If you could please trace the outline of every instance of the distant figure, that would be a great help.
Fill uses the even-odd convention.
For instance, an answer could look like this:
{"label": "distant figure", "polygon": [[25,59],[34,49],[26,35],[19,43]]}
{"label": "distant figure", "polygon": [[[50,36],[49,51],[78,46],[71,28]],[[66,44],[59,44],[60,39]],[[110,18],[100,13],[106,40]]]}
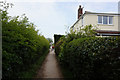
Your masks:
{"label": "distant figure", "polygon": [[52,46],[52,50],[54,50],[54,46]]}

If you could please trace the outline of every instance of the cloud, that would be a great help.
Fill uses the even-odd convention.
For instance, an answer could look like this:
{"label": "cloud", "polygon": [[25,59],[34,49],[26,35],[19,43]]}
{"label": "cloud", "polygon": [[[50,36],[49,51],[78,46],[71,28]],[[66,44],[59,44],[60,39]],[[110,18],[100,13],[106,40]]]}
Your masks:
{"label": "cloud", "polygon": [[79,4],[83,6],[81,7],[85,7],[83,9],[84,13],[86,11],[94,12],[103,13],[117,13],[118,11],[118,3],[116,2],[82,2]]}
{"label": "cloud", "polygon": [[59,34],[64,34],[65,32],[64,24],[65,26],[67,22],[66,18],[67,19],[63,11],[63,14],[61,11],[61,13],[57,10],[56,9],[57,5],[54,3],[45,3],[33,2],[35,3],[31,2],[14,2],[14,7],[10,9],[9,10],[9,15],[14,16],[20,15],[19,16],[25,13],[27,17],[28,17],[30,22],[33,22],[37,27],[35,28],[41,31],[39,33],[43,32],[41,33],[44,35],[46,36],[44,37],[53,37],[54,33]]}
{"label": "cloud", "polygon": [[120,0],[8,0],[6,1],[13,2],[118,2]]}

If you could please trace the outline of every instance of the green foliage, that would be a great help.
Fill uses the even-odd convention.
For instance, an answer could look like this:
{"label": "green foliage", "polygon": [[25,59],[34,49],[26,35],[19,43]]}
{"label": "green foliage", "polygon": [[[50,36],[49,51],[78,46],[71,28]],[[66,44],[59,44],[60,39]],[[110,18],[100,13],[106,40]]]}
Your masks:
{"label": "green foliage", "polygon": [[60,50],[60,45],[62,44],[63,40],[64,38],[65,40],[65,36],[63,35],[58,35],[54,34],[54,39],[55,51],[55,52],[58,57]]}
{"label": "green foliage", "polygon": [[59,41],[59,39],[64,35],[60,35],[54,34],[54,44],[58,43],[56,42]]}
{"label": "green foliage", "polygon": [[57,52],[55,53],[59,54],[58,58],[62,66],[68,66],[67,68],[70,70],[74,77],[75,78],[79,78],[83,80],[105,80],[103,79],[112,80],[116,80],[120,79],[119,74],[120,76],[120,45],[120,37],[95,37],[96,32],[95,31],[96,29],[92,27],[94,26],[89,25],[87,26],[86,26],[79,31],[78,32],[74,32],[72,31],[68,34],[62,39],[57,42],[56,45]]}
{"label": "green foliage", "polygon": [[54,41],[50,38],[47,38],[48,41],[50,41],[48,42],[52,44],[53,42]]}
{"label": "green foliage", "polygon": [[55,52],[57,56],[58,56],[61,50],[61,46],[64,41],[64,39],[63,38],[65,37],[60,37],[62,38],[55,44]]}
{"label": "green foliage", "polygon": [[67,34],[66,37],[65,41],[68,42],[69,42],[75,39],[89,37],[95,37],[96,32],[94,31],[97,30],[96,27],[91,26],[93,25],[85,25],[87,26],[83,26],[85,27],[79,30],[80,31],[75,31],[71,30],[70,33]]}
{"label": "green foliage", "polygon": [[74,77],[80,78],[84,80],[94,79],[96,80],[100,79],[117,80],[117,78],[120,78],[119,76],[120,70],[120,53],[120,37],[108,37],[102,38],[90,37],[88,38],[82,38],[76,39],[70,42],[63,46],[62,50],[59,57],[60,61],[63,65],[69,66],[69,69],[74,73]]}
{"label": "green foliage", "polygon": [[35,77],[37,73],[38,70],[42,64],[46,57],[48,53],[49,52],[45,53],[41,56],[40,56],[39,60],[38,58],[34,64],[31,64],[33,65],[29,67],[31,68],[27,71],[25,71],[21,72],[19,76],[21,77],[19,78],[30,78],[30,79]]}
{"label": "green foliage", "polygon": [[[61,51],[62,51],[62,47],[68,43],[75,39],[89,37],[95,37],[96,32],[94,31],[96,30],[95,27],[92,26],[92,25],[88,25],[86,26],[78,31],[78,32],[71,30],[70,33],[69,33],[65,36],[63,36],[60,40],[59,38],[57,43],[56,41],[55,48],[55,52],[58,56]],[[57,36],[56,35],[56,37],[57,37]],[[61,54],[60,55],[61,57]]]}
{"label": "green foliage", "polygon": [[92,37],[96,35],[95,34],[96,32],[94,31],[98,29],[95,27],[94,27],[90,24],[91,25],[87,25],[78,32],[81,32],[81,34],[88,37]]}
{"label": "green foliage", "polygon": [[53,44],[53,40],[51,38],[47,38],[47,41],[48,39],[50,46],[49,44],[49,49]]}
{"label": "green foliage", "polygon": [[[24,71],[25,71],[29,70],[30,66],[36,62],[42,55],[48,52],[49,48],[49,44],[48,40],[43,37],[45,36],[39,35],[38,36],[38,31],[35,30],[35,26],[34,24],[29,22],[27,17],[24,15],[20,17],[19,16],[15,17],[11,17],[7,15],[7,10],[6,7],[4,11],[4,8],[2,11],[0,8],[0,14],[2,14],[2,19],[1,17],[2,25],[2,57],[2,74],[3,78],[21,77],[20,76],[20,74]],[[3,3],[6,4],[8,3]],[[3,6],[5,6],[4,4]]]}

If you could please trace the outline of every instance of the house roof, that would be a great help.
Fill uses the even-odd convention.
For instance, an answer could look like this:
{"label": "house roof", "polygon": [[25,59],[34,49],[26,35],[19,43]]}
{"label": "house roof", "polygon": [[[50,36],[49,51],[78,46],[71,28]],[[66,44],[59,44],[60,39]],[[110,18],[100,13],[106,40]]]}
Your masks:
{"label": "house roof", "polygon": [[86,10],[84,14],[98,14],[98,15],[100,14],[103,15],[101,14],[106,15],[120,15],[120,14],[116,13],[99,13],[87,11]]}
{"label": "house roof", "polygon": [[70,27],[73,28],[76,23],[81,19],[85,16],[84,15],[88,14],[92,14],[103,15],[120,15],[120,14],[116,13],[99,13],[87,11],[85,11],[85,13],[81,15],[79,19],[73,24],[74,25]]}
{"label": "house roof", "polygon": [[97,33],[101,33],[112,34],[120,34],[120,31],[113,31],[101,30],[96,30]]}
{"label": "house roof", "polygon": [[120,36],[120,31],[112,31],[100,30],[96,30],[97,34],[97,36]]}

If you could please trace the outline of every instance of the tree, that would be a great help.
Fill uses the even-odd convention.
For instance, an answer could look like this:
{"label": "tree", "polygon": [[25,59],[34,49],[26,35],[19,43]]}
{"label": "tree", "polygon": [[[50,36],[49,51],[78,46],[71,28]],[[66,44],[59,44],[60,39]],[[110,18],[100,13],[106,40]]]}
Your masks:
{"label": "tree", "polygon": [[51,38],[47,38],[47,39],[51,45],[53,42],[53,40]]}

